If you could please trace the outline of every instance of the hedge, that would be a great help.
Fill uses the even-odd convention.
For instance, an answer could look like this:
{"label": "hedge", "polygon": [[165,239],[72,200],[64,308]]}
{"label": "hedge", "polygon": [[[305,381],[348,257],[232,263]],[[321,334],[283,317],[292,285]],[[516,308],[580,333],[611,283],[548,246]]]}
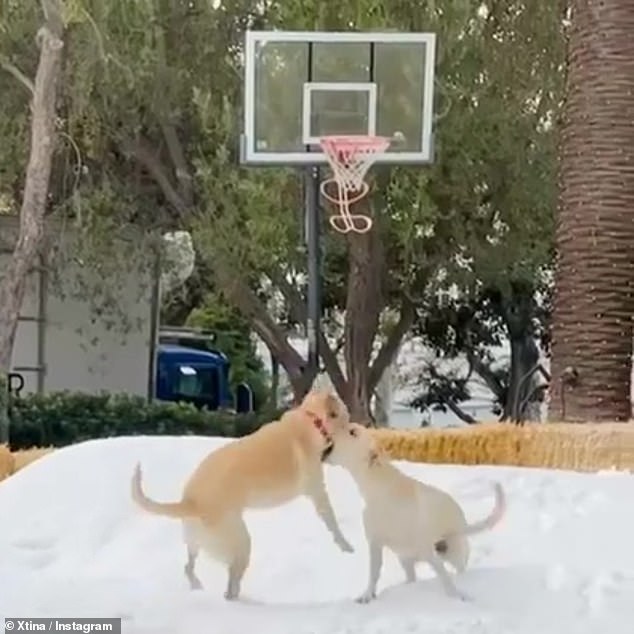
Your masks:
{"label": "hedge", "polygon": [[634,470],[634,423],[549,423],[518,426],[506,423],[488,423],[456,428],[427,428],[423,430],[404,430],[382,429],[374,431],[381,445],[392,458],[416,462],[471,465],[482,464],[590,471],[605,469]]}
{"label": "hedge", "polygon": [[142,397],[118,394],[114,395],[104,393],[99,395],[71,392],[58,392],[44,395],[31,394],[17,398],[11,398],[9,406],[10,430],[10,449],[15,450],[36,447],[59,447],[91,439],[130,435],[200,435],[234,437],[241,437],[254,431],[264,423],[278,418],[281,411],[243,414],[218,411],[198,410],[193,405],[182,403],[149,402]]}
{"label": "hedge", "polygon": [[[602,469],[634,470],[634,425],[621,423],[579,424],[560,423],[528,425],[524,427],[498,423],[477,425],[456,429],[442,429],[406,430],[382,429],[372,431],[393,459],[416,462],[473,465],[477,464],[565,469],[580,471],[596,471]],[[36,448],[10,453],[0,445],[0,480],[26,466],[50,452],[54,448]]]}

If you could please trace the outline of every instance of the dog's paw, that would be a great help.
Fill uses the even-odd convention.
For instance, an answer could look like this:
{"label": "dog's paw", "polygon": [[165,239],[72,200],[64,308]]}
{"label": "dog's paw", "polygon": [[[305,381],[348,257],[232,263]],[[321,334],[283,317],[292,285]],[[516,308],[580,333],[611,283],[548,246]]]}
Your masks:
{"label": "dog's paw", "polygon": [[376,592],[366,591],[355,600],[357,603],[362,604],[366,604],[370,602],[374,599],[376,598]]}
{"label": "dog's paw", "polygon": [[453,598],[454,598],[462,602],[472,602],[473,600],[471,596],[461,591],[456,591],[456,592],[452,594]]}

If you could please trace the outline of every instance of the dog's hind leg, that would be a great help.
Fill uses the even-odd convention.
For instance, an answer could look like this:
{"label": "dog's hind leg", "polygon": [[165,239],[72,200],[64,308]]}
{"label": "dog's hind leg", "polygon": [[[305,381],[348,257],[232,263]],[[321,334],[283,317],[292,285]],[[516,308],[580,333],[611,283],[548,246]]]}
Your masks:
{"label": "dog's hind leg", "polygon": [[217,509],[212,509],[201,521],[200,548],[213,559],[225,565],[228,571],[228,581],[224,595],[226,599],[231,600],[236,599],[239,595],[242,578],[249,564],[251,548],[250,536],[246,525],[241,515],[236,513],[232,513],[222,516],[222,512]]}
{"label": "dog's hind leg", "polygon": [[201,582],[195,573],[195,565],[199,552],[199,546],[193,546],[187,545],[187,561],[184,567],[185,574],[190,584],[190,588],[193,590],[199,590],[203,587]]}
{"label": "dog's hind leg", "polygon": [[399,557],[400,563],[406,576],[406,583],[414,583],[416,580],[415,559],[408,557]]}
{"label": "dog's hind leg", "polygon": [[195,566],[200,550],[200,543],[199,538],[200,526],[196,525],[200,520],[185,520],[183,523],[183,531],[187,552],[187,560],[184,569],[185,574],[192,590],[198,590],[203,588],[202,584],[195,573]]}
{"label": "dog's hind leg", "polygon": [[[458,573],[464,572],[468,564],[470,553],[470,545],[467,537],[460,535],[454,535],[442,540],[436,544],[436,551],[440,558],[451,565]],[[439,548],[439,545],[443,545],[445,548]]]}
{"label": "dog's hind leg", "polygon": [[224,595],[227,600],[233,600],[239,597],[242,579],[250,561],[251,545],[251,539],[246,525],[242,517],[237,517],[232,527],[232,555],[228,567],[228,578],[227,587]]}
{"label": "dog's hind leg", "polygon": [[449,573],[446,569],[443,562],[438,555],[434,553],[427,560],[441,582],[445,591],[448,596],[465,601],[469,600],[469,597],[458,589]]}

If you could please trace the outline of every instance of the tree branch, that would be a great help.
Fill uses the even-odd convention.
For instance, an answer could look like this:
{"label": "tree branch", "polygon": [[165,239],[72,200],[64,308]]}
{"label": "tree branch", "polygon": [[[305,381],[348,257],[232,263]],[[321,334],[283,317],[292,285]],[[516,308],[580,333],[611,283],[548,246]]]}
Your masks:
{"label": "tree branch", "polygon": [[215,252],[210,259],[211,267],[222,291],[227,297],[249,321],[254,330],[285,369],[295,391],[301,383],[305,362],[303,358],[290,344],[283,329],[277,324],[267,311],[266,307],[253,291],[236,272],[226,254]]}
{"label": "tree branch", "polygon": [[467,358],[469,363],[473,369],[484,381],[487,386],[499,400],[504,397],[504,388],[492,371],[471,351],[467,351]]}
{"label": "tree branch", "polygon": [[[218,279],[222,290],[232,302],[250,322],[254,330],[262,339],[284,367],[295,389],[300,380],[305,363],[300,354],[289,344],[285,334],[270,316],[262,302],[253,291],[236,272],[224,253],[216,253],[210,260],[214,274]],[[176,212],[182,215],[192,209],[171,183],[167,169],[156,152],[152,151],[147,141],[141,139],[134,143],[123,143],[121,147],[123,151],[132,155],[148,172],[161,190],[166,200]]]}
{"label": "tree branch", "polygon": [[183,197],[179,193],[173,185],[170,179],[167,171],[156,151],[151,148],[149,143],[144,139],[138,139],[135,141],[125,141],[120,144],[122,151],[127,155],[131,155],[149,174],[154,180],[162,192],[165,198],[172,208],[177,211],[180,215],[184,215],[191,207]]}
{"label": "tree branch", "polygon": [[0,67],[11,75],[28,90],[31,95],[33,95],[35,89],[33,81],[27,76],[16,66],[10,62],[4,57],[0,57]]}
{"label": "tree branch", "polygon": [[404,297],[402,303],[399,318],[397,322],[391,330],[380,349],[370,368],[368,380],[368,386],[370,393],[374,392],[385,370],[393,360],[402,341],[411,328],[416,318],[416,310],[413,302],[408,297]]}
{"label": "tree branch", "polygon": [[[318,337],[320,355],[324,363],[325,369],[340,396],[344,397],[346,391],[347,383],[345,376],[337,359],[336,353],[331,348],[321,328]],[[288,280],[281,271],[280,274],[271,276],[273,281],[283,295],[287,302],[294,320],[300,323],[306,323],[307,315],[307,309],[306,304],[298,291]]]}
{"label": "tree branch", "polygon": [[475,418],[463,410],[456,402],[451,399],[446,399],[445,404],[459,419],[468,424],[477,424],[478,422]]}
{"label": "tree branch", "polygon": [[59,0],[41,0],[41,5],[47,25],[50,30],[56,37],[61,39],[64,31],[64,25],[62,15],[62,7]]}
{"label": "tree branch", "polygon": [[170,121],[162,117],[160,123],[162,131],[174,169],[175,176],[179,186],[179,192],[181,196],[189,206],[193,205],[194,198],[193,183],[193,179],[190,172],[182,145],[175,127]]}
{"label": "tree branch", "polygon": [[[159,124],[169,153],[178,186],[179,193],[188,206],[192,206],[194,202],[193,179],[187,162],[185,153],[169,111],[169,103],[160,102],[157,106]],[[155,29],[156,45],[156,52],[159,62],[157,78],[169,81],[169,73],[167,61],[167,38],[166,29],[174,28],[174,21],[177,17],[173,6],[172,6],[165,26],[161,26]]]}

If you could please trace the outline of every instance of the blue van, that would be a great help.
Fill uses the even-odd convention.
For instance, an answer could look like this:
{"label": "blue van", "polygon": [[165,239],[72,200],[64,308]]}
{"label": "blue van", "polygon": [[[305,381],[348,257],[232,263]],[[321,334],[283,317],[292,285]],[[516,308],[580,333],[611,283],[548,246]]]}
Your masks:
{"label": "blue van", "polygon": [[156,354],[156,398],[163,401],[188,402],[199,408],[206,408],[210,410],[225,410],[247,412],[253,410],[252,393],[248,385],[238,385],[238,393],[235,399],[230,387],[230,361],[224,353],[212,347],[213,338],[211,334],[197,329],[179,328],[161,329]]}
{"label": "blue van", "polygon": [[206,407],[211,410],[226,409],[233,409],[234,403],[229,384],[229,362],[225,355],[219,352],[204,351],[173,344],[159,344],[157,351],[157,368],[156,397],[161,400],[170,401],[184,401],[192,403],[199,407]]}

